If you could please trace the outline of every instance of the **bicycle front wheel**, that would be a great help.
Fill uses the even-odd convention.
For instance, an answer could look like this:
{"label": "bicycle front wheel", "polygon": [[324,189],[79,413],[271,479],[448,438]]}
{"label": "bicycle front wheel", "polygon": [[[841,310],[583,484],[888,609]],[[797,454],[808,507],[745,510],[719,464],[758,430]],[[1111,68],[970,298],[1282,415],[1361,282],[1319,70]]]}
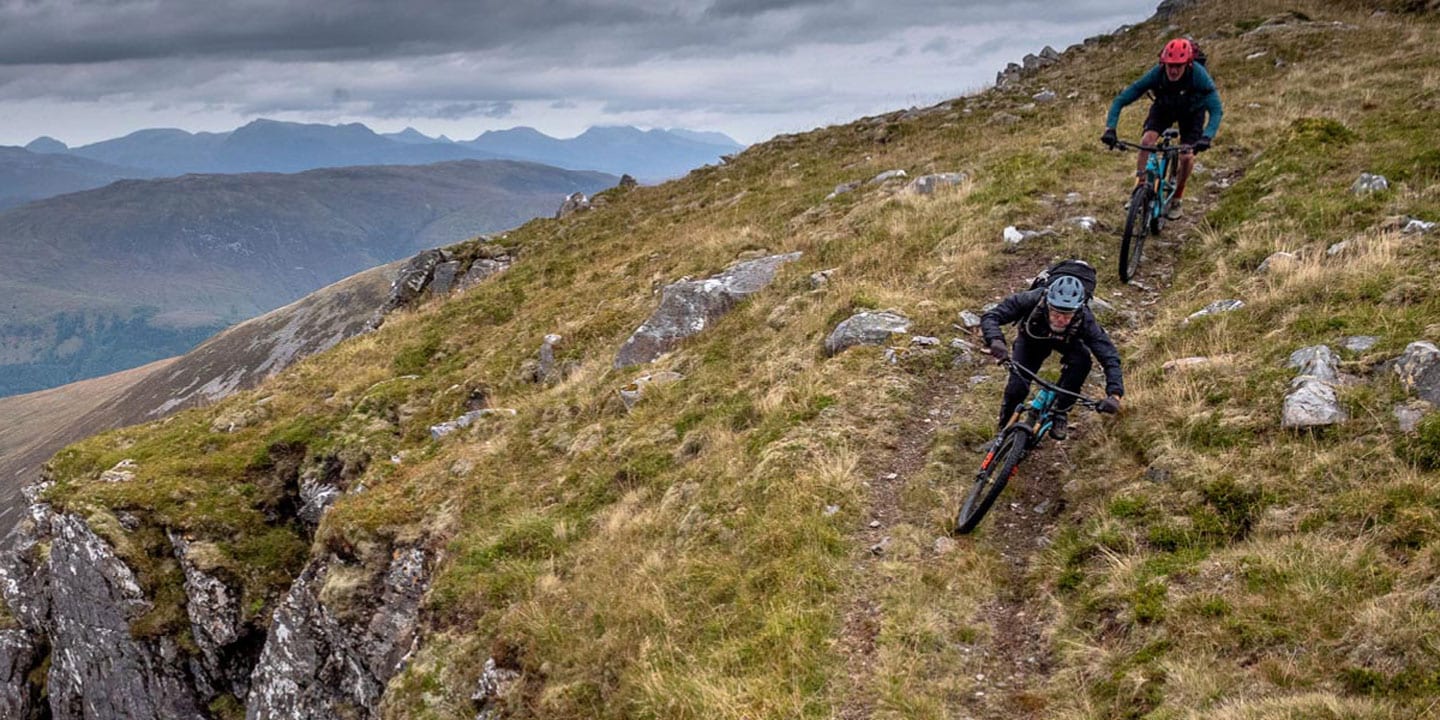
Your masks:
{"label": "bicycle front wheel", "polygon": [[1126,218],[1120,251],[1119,266],[1119,275],[1122,282],[1130,282],[1138,273],[1145,240],[1149,230],[1149,219],[1152,213],[1152,205],[1154,198],[1147,185],[1139,185],[1133,192]]}
{"label": "bicycle front wheel", "polygon": [[992,506],[1028,452],[1029,429],[1023,426],[1015,426],[1005,431],[1000,441],[984,462],[957,514],[954,533],[967,534],[973,530]]}

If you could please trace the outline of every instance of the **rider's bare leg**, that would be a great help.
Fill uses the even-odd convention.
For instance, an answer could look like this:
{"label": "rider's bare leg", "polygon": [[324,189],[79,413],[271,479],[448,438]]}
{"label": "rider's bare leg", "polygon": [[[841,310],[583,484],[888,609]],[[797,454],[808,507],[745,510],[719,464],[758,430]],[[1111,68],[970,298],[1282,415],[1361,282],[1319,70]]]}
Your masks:
{"label": "rider's bare leg", "polygon": [[1177,184],[1174,196],[1175,200],[1183,197],[1187,181],[1193,169],[1195,161],[1195,155],[1191,148],[1185,147],[1179,156],[1177,172]]}
{"label": "rider's bare leg", "polygon": [[[1137,179],[1136,184],[1140,184],[1143,180],[1145,169],[1151,153],[1142,149],[1138,154],[1136,175]],[[1146,146],[1154,146],[1159,140],[1159,132],[1148,130],[1143,133],[1141,140],[1141,145]]]}

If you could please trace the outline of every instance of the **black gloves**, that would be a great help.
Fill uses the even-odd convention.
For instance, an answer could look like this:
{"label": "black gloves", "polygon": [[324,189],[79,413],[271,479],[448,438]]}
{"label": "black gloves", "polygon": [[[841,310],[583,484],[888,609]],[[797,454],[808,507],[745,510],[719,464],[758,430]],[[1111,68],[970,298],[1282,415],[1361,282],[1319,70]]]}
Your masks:
{"label": "black gloves", "polygon": [[998,362],[1002,362],[1009,357],[1009,351],[1004,341],[1000,339],[996,339],[989,343],[988,351]]}
{"label": "black gloves", "polygon": [[1101,138],[1101,142],[1107,146],[1113,148],[1117,144],[1118,140],[1116,130],[1115,128],[1107,128]]}
{"label": "black gloves", "polygon": [[1208,136],[1202,136],[1193,146],[1194,153],[1200,153],[1210,149],[1213,141],[1212,137]]}
{"label": "black gloves", "polygon": [[1120,406],[1120,398],[1112,395],[1099,402],[1097,405],[1096,410],[1101,413],[1114,414],[1118,413]]}

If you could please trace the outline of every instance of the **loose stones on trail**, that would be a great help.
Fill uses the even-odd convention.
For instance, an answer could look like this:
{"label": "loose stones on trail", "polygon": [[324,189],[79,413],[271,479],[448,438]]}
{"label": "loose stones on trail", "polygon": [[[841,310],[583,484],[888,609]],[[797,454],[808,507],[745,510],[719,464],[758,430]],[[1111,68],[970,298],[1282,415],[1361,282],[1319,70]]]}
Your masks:
{"label": "loose stones on trail", "polygon": [[828,355],[833,356],[851,347],[858,345],[882,345],[895,333],[906,333],[910,325],[909,319],[893,311],[870,312],[866,311],[857,314],[841,322],[825,340],[825,350]]}
{"label": "loose stones on trail", "polygon": [[631,336],[621,347],[614,362],[616,368],[651,362],[677,345],[680,340],[699,333],[745,298],[769,285],[782,265],[799,259],[802,253],[796,252],[737,263],[718,275],[699,281],[682,281],[666,286],[662,291],[660,306]]}

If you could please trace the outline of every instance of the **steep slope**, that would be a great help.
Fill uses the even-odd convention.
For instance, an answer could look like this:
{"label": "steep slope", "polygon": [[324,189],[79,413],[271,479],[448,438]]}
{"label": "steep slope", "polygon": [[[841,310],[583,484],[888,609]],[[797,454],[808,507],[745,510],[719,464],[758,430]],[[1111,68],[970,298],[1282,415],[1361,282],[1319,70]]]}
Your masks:
{"label": "steep slope", "polygon": [[[50,706],[87,697],[72,680],[97,667],[124,667],[111,685],[166,688],[149,702],[252,717],[1052,717],[1423,718],[1440,688],[1433,638],[1440,629],[1440,421],[1432,414],[1407,436],[1391,416],[1394,405],[1435,378],[1388,363],[1416,339],[1435,341],[1440,253],[1423,224],[1440,219],[1440,180],[1433,168],[1437,17],[1367,3],[1257,2],[1166,3],[1166,15],[1073,49],[997,91],[769,142],[671,184],[605,191],[596,208],[509,234],[519,259],[504,275],[453,300],[424,306],[219,405],[85,441],[58,454],[2,587],[15,616],[0,639],[15,678],[48,666]],[[1085,257],[1107,271],[1100,289],[1127,360],[1126,412],[1113,422],[1081,417],[1072,441],[1041,447],[976,536],[949,538],[949,520],[991,425],[1004,375],[966,350],[956,316],[1025,285],[1029,275],[1059,256]],[[1173,225],[1152,245],[1138,286],[1113,282],[1116,236],[1068,219],[1089,215],[1116,226],[1134,158],[1105,152],[1095,141],[1112,94],[1147,68],[1161,39],[1188,30],[1202,39],[1231,111],[1190,197],[1193,222]],[[1281,425],[1294,351],[1324,342],[1346,354],[1327,381],[1350,419],[1306,431]],[[37,617],[49,586],[55,597],[92,597],[117,647],[97,648]],[[830,357],[821,348],[840,320],[889,307],[909,317],[908,332]],[[877,177],[890,170],[967,173],[967,179],[929,195]],[[645,367],[614,367],[633,335],[670,350]],[[231,433],[214,430],[217,418],[253,411],[264,417]],[[1387,175],[1389,189],[1353,195],[1361,171]],[[728,315],[676,323],[667,311],[729,309]],[[1187,319],[1214,300],[1244,300],[1237,311]],[[242,679],[208,670],[225,657],[255,671]],[[0,696],[28,703],[34,685],[11,681]],[[1376,336],[1368,351],[1339,350],[1350,335]],[[1005,227],[1054,232],[1003,242]],[[702,331],[671,346],[656,339],[685,328]],[[1121,135],[1136,134],[1142,110],[1129,110]],[[185,668],[204,681],[171,693]],[[103,577],[70,560],[89,551]],[[1167,361],[1204,354],[1208,362],[1167,368]],[[752,260],[777,273],[767,286]]]}
{"label": "steep slope", "polygon": [[62,194],[97,188],[123,178],[145,178],[155,176],[153,172],[132,168],[127,168],[51,152],[42,153],[14,147],[0,147],[0,211],[35,200]]}
{"label": "steep slope", "polygon": [[393,166],[312,171],[293,175],[186,176],[157,181],[125,181],[97,190],[48,199],[0,213],[0,254],[7,258],[7,272],[0,285],[10,299],[0,311],[0,394],[13,394],[115,371],[186,351],[222,327],[279,306],[358,271],[481,232],[497,231],[552,212],[568,193],[593,192],[614,183],[610,176],[507,161],[465,161],[427,166]]}

